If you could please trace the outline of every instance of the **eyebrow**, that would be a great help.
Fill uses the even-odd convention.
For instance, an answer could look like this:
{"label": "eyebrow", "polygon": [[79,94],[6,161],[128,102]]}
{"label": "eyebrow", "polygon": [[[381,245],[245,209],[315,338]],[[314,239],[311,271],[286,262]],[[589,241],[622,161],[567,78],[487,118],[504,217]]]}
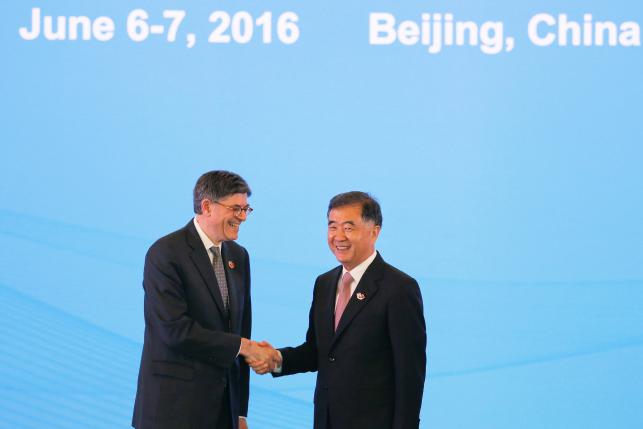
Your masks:
{"label": "eyebrow", "polygon": [[[341,224],[343,225],[350,225],[355,226],[355,225],[354,221],[346,221]],[[332,224],[338,223],[335,221],[329,220],[328,223],[329,227]]]}

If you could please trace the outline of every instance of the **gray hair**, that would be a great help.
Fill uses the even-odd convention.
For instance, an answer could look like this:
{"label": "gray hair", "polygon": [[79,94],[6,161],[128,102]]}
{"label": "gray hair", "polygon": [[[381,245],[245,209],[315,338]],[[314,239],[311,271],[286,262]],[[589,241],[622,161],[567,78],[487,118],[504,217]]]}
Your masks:
{"label": "gray hair", "polygon": [[206,198],[212,201],[216,201],[230,195],[239,193],[251,195],[251,191],[245,180],[240,176],[232,172],[221,170],[217,170],[208,172],[200,176],[195,185],[193,193],[193,198],[194,212],[201,215],[201,202]]}
{"label": "gray hair", "polygon": [[361,205],[361,216],[364,221],[372,221],[377,226],[382,226],[383,219],[380,206],[377,200],[371,195],[369,193],[357,191],[352,191],[350,192],[342,193],[335,196],[330,200],[327,213],[327,217],[332,209],[339,207],[351,205]]}

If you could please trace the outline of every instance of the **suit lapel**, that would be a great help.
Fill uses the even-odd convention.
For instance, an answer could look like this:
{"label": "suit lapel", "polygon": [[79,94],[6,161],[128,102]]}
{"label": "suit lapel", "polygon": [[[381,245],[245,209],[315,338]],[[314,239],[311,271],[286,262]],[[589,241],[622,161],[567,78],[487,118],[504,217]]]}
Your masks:
{"label": "suit lapel", "polygon": [[187,226],[187,237],[188,243],[192,249],[190,257],[203,279],[222,316],[225,314],[225,309],[214,271],[208,254],[194,226],[192,221],[190,221]]}
{"label": "suit lapel", "polygon": [[229,298],[229,310],[230,324],[233,332],[236,332],[237,321],[239,313],[238,313],[240,302],[239,290],[240,286],[240,281],[238,277],[238,268],[236,265],[236,261],[232,260],[227,243],[223,241],[222,246],[222,258],[227,282]]}
{"label": "suit lapel", "polygon": [[377,292],[379,288],[377,281],[382,277],[383,260],[378,252],[376,257],[367,269],[362,277],[348,303],[341,318],[333,339],[331,348],[347,328],[355,317],[367,306],[369,302]]}
{"label": "suit lapel", "polygon": [[322,286],[323,291],[320,295],[321,300],[319,304],[320,318],[319,318],[321,326],[319,328],[324,337],[328,339],[328,343],[330,343],[334,335],[334,313],[337,289],[338,282],[343,268],[339,265],[329,277],[328,283]]}

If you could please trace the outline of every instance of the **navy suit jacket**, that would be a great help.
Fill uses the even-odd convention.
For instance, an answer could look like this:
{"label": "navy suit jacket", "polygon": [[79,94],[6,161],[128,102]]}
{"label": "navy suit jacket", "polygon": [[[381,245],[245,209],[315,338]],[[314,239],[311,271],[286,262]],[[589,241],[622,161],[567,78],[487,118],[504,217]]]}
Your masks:
{"label": "navy suit jacket", "polygon": [[305,343],[297,347],[280,349],[283,358],[282,371],[278,376],[310,371],[318,371],[314,400],[315,406],[314,429],[418,429],[426,368],[426,334],[422,300],[419,286],[414,279],[386,263],[379,254],[365,272],[349,301],[335,333],[334,328],[334,311],[337,286],[342,270],[340,266],[318,277],[315,284]]}
{"label": "navy suit jacket", "polygon": [[[185,227],[160,239],[151,246],[146,256],[143,285],[145,293],[144,304],[145,332],[132,425],[139,429],[189,429],[214,428],[222,406],[229,406],[233,427],[237,428],[239,415],[247,416],[248,400],[249,367],[238,355],[241,337],[251,338],[250,271],[248,253],[244,248],[232,241],[222,243],[222,255],[229,292],[230,309],[229,318],[225,316],[222,298],[208,254],[191,220]],[[227,385],[228,398],[223,397]]]}

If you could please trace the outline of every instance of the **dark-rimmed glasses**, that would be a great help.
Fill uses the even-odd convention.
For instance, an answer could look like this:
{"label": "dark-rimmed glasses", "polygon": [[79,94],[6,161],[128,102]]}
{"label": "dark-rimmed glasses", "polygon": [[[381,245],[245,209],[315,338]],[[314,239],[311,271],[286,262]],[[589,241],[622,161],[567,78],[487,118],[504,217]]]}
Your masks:
{"label": "dark-rimmed glasses", "polygon": [[228,209],[233,211],[234,216],[239,217],[243,211],[246,216],[253,212],[253,208],[249,206],[249,205],[245,207],[235,206],[229,206],[213,200],[212,202],[224,207]]}

